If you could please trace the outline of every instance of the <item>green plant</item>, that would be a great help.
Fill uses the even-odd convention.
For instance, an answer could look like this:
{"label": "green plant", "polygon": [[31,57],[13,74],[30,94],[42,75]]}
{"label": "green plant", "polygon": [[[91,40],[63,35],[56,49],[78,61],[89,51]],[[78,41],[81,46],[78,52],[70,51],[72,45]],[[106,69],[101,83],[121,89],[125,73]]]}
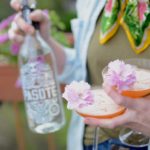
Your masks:
{"label": "green plant", "polygon": [[[21,46],[17,44],[19,43],[11,43],[8,37],[8,30],[12,21],[13,20],[15,15],[12,15],[5,19],[0,22],[0,60],[4,58],[6,60],[11,63],[17,63],[17,55],[20,47]],[[50,11],[49,13],[51,20],[51,36],[55,39],[60,43],[65,46],[71,46],[71,45],[68,40],[66,36],[64,30],[65,32],[66,27],[64,23],[63,23],[58,15],[55,11]]]}
{"label": "green plant", "polygon": [[55,39],[59,42],[65,46],[69,46],[69,47],[71,46],[67,39],[66,35],[64,33],[65,29],[66,31],[66,26],[61,20],[57,13],[54,11],[50,11],[49,13],[51,21],[51,34],[53,37]]}
{"label": "green plant", "polygon": [[12,15],[5,19],[0,22],[0,61],[5,59],[6,60],[8,61],[6,62],[15,63],[16,63],[17,59],[17,56],[15,54],[16,50],[17,46],[16,48],[16,43],[11,43],[9,40],[8,34],[8,30],[12,21],[13,20],[15,15]]}

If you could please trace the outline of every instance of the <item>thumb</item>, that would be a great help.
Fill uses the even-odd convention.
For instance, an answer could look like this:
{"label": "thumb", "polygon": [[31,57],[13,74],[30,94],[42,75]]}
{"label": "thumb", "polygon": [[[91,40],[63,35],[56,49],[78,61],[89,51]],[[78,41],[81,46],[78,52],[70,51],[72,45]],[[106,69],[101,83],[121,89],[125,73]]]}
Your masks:
{"label": "thumb", "polygon": [[30,14],[30,18],[34,21],[42,22],[43,23],[49,23],[49,18],[48,14],[41,10],[38,9],[34,11]]}

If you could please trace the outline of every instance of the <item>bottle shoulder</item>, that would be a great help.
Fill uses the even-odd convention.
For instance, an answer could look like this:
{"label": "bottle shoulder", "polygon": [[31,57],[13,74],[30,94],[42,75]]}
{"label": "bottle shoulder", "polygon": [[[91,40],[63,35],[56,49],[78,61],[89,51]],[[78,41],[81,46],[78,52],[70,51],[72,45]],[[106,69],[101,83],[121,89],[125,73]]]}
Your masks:
{"label": "bottle shoulder", "polygon": [[[31,36],[32,35],[26,35],[24,42],[21,47],[21,53],[30,53],[30,55],[35,54],[35,51],[37,55],[52,53],[53,53],[52,49],[47,43],[41,36],[39,32],[36,32],[35,35]],[[26,51],[28,52],[23,52]]]}

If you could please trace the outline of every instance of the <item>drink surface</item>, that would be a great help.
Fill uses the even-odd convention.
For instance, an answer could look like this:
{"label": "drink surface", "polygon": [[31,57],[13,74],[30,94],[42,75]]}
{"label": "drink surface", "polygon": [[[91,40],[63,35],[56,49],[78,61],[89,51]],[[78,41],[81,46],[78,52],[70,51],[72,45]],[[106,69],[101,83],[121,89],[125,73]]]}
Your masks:
{"label": "drink surface", "polygon": [[136,68],[136,81],[131,89],[132,90],[137,90],[150,89],[150,70],[143,69],[139,68]]}
{"label": "drink surface", "polygon": [[94,99],[94,103],[91,105],[86,106],[82,108],[78,108],[78,110],[76,110],[80,115],[86,117],[103,118],[111,118],[117,116],[121,114],[125,111],[125,108],[116,104],[105,92],[104,90],[99,88],[100,89],[93,89],[92,94],[93,92]]}
{"label": "drink surface", "polygon": [[[137,63],[136,65],[136,61],[139,61],[132,59],[135,61],[133,65],[131,64],[133,68],[133,69],[135,72],[135,76],[136,80],[135,81],[132,85],[128,86],[128,89],[123,89],[121,92],[122,95],[125,96],[133,98],[137,98],[145,96],[149,94],[150,92],[150,68],[149,64],[146,63],[147,61],[143,63],[143,60],[140,61],[142,61],[139,67]],[[109,81],[107,81],[108,71],[108,67],[106,67],[104,68],[102,73],[104,82],[108,83],[108,87],[109,85]],[[115,89],[113,90],[118,90],[115,85],[111,87]],[[119,79],[123,79],[124,82],[124,77],[123,77]],[[117,74],[116,77],[117,79]],[[121,74],[120,76],[122,76]],[[115,73],[115,70],[114,71]]]}
{"label": "drink surface", "polygon": [[136,81],[132,87],[131,85],[131,88],[122,92],[123,97],[124,96],[127,96],[133,98],[137,98],[145,96],[149,94],[150,94],[150,70],[146,69],[136,68]]}

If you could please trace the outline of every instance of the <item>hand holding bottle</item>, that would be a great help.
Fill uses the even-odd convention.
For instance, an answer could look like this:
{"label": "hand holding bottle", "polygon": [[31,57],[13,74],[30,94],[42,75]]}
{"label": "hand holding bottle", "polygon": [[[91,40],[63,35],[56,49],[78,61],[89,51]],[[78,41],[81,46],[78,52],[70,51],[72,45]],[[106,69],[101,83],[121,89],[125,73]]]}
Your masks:
{"label": "hand holding bottle", "polygon": [[[63,46],[61,45],[57,42],[51,37],[49,32],[50,30],[50,22],[49,17],[44,11],[40,10],[35,10],[29,16],[32,21],[39,22],[40,24],[40,28],[39,30],[42,37],[48,44],[49,45],[53,48],[55,57],[56,57],[56,62],[58,70],[58,74],[61,74],[63,71],[66,60],[66,54],[64,53]],[[24,40],[26,34],[30,34],[30,35],[35,33],[35,31],[34,27],[25,22],[23,18],[22,17],[22,12],[21,14],[22,6],[20,0],[11,0],[11,3],[10,3],[13,9],[14,8],[17,12],[18,10],[18,13],[15,18],[12,24],[12,26],[9,30],[9,36],[10,40],[23,44]]]}
{"label": "hand holding bottle", "polygon": [[[44,37],[44,36],[48,38],[48,34],[42,25],[46,25],[49,23],[44,23],[39,25],[39,22],[45,22],[44,15],[42,11],[39,10],[35,11],[31,16],[30,13],[34,8],[35,10],[36,2],[32,0],[22,0],[22,9],[21,7],[22,14],[18,14],[15,20],[16,26],[16,31],[18,31],[18,36],[13,32],[16,38],[15,40],[20,37],[25,37],[22,43],[18,57],[18,61],[20,70],[20,76],[22,87],[26,109],[27,116],[30,129],[35,132],[40,133],[47,133],[54,132],[62,128],[65,123],[65,120],[61,96],[57,74],[57,67],[54,53],[53,49],[49,43],[49,46]],[[35,20],[31,20],[33,15]],[[43,36],[40,35],[44,32]],[[34,16],[35,12],[36,15]]]}
{"label": "hand holding bottle", "polygon": [[[22,13],[20,12],[22,8],[22,6],[20,2],[20,0],[12,0],[11,3],[12,8],[19,12],[18,13],[15,18],[12,24],[12,26],[9,31],[9,35],[10,39],[15,41],[21,43],[25,40],[24,39],[25,34],[34,34],[35,32],[35,30],[33,26],[28,24],[24,21],[22,17]],[[40,33],[44,40],[47,41],[50,37],[50,32],[49,34],[50,28],[50,23],[49,16],[44,11],[40,10],[34,10],[30,15],[30,19],[33,21],[39,22],[40,24]]]}

